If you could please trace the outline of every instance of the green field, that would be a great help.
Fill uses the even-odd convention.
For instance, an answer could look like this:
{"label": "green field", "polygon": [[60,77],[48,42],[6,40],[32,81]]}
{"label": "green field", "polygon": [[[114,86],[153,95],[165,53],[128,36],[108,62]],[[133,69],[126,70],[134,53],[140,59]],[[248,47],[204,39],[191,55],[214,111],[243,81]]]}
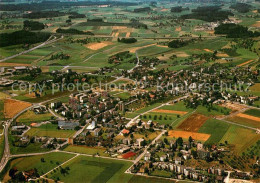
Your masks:
{"label": "green field", "polygon": [[18,122],[25,123],[39,122],[43,121],[47,121],[51,119],[52,119],[52,114],[50,113],[40,114],[36,114],[32,111],[28,111],[22,114],[22,115],[18,117],[16,121]]}
{"label": "green field", "polygon": [[199,130],[198,132],[202,133],[211,134],[210,138],[206,141],[206,144],[215,144],[219,142],[225,134],[229,128],[231,126],[227,123],[223,122],[219,120],[213,119],[208,119]]}
{"label": "green field", "polygon": [[148,113],[143,115],[141,119],[145,121],[151,120],[155,122],[158,122],[160,124],[166,124],[164,125],[168,124],[170,125],[173,121],[177,119],[177,114],[161,113],[154,112],[150,112]]}
{"label": "green field", "polygon": [[[68,160],[74,156],[76,155],[74,155],[66,153],[58,152],[52,152],[54,153],[50,153],[43,155],[32,156],[19,158],[13,159],[11,162],[11,166],[10,168],[16,167],[19,171],[27,171],[36,168],[40,176],[46,173],[52,169],[56,167],[60,164]],[[44,160],[44,162],[41,161],[42,157]],[[10,176],[6,175],[5,178],[6,178]]]}
{"label": "green field", "polygon": [[167,179],[163,179],[154,177],[150,177],[142,176],[134,175],[130,180],[128,183],[173,183],[177,181]]}
{"label": "green field", "polygon": [[260,117],[260,110],[254,109],[249,109],[251,110],[247,110],[247,111],[243,113],[245,114],[257,117]]}
{"label": "green field", "polygon": [[93,147],[77,146],[70,145],[63,150],[65,151],[80,153],[85,154],[94,155],[98,153],[101,156],[108,156],[108,154],[104,153],[106,150],[107,149],[97,147]]}
{"label": "green field", "polygon": [[[11,154],[20,154],[35,153],[46,152],[51,150],[46,148],[41,148],[42,144],[40,143],[31,143],[27,146],[25,147],[21,147],[13,146],[11,142],[10,145],[10,150]],[[11,138],[9,136],[9,142]]]}
{"label": "green field", "polygon": [[231,110],[227,108],[223,107],[213,104],[213,105],[210,109],[210,110],[205,106],[200,105],[200,106],[197,107],[197,112],[204,115],[209,116],[214,116],[223,115],[230,114],[228,113],[232,111]]}
{"label": "green field", "polygon": [[48,174],[48,178],[65,182],[79,182],[77,183],[84,182],[107,182],[111,183],[122,182],[128,182],[132,176],[132,175],[128,174],[124,174],[124,171],[133,163],[129,162],[116,160],[105,159],[92,157],[82,156],[78,156],[78,157],[67,163],[62,166],[63,168],[65,167],[69,167],[70,169],[67,174],[63,175],[64,174],[61,174],[59,170],[54,173],[50,174]]}
{"label": "green field", "polygon": [[136,111],[130,113],[126,113],[126,117],[131,118],[133,118],[139,115],[152,109],[161,105],[161,103],[157,103],[150,105]]}
{"label": "green field", "polygon": [[158,109],[162,109],[169,110],[184,111],[189,112],[193,110],[194,109],[186,108],[186,106],[185,106],[183,101],[179,101],[181,102],[176,103],[173,105],[165,105],[162,107]]}
{"label": "green field", "polygon": [[254,132],[256,131],[251,130],[236,126],[237,125],[231,125],[224,136],[223,137],[220,142],[224,144],[226,140],[228,144],[230,144],[234,145],[234,150],[236,154],[240,154],[244,151],[249,147],[255,143],[256,141],[260,139],[259,135]]}
{"label": "green field", "polygon": [[234,117],[227,118],[227,120],[232,122],[248,126],[256,128],[260,128],[260,122],[258,121],[257,121],[250,119],[242,117],[236,116],[232,116]]}
{"label": "green field", "polygon": [[59,130],[57,125],[51,124],[44,124],[39,127],[32,127],[26,134],[26,135],[33,136],[43,137],[45,136],[49,137],[64,138],[68,138],[72,136],[76,132],[73,130]]}

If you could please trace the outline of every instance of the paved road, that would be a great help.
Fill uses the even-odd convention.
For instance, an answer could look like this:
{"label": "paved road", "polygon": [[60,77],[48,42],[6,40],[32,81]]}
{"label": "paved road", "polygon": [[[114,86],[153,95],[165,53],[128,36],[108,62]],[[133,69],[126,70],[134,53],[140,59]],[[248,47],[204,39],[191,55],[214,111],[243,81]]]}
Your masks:
{"label": "paved road", "polygon": [[32,48],[28,50],[26,50],[17,54],[10,56],[0,60],[0,62],[3,62],[16,57],[32,51],[39,48],[44,46],[55,42],[59,40],[63,39],[63,35],[62,37],[57,39],[55,36],[54,39],[50,39],[53,37],[51,36],[48,40],[44,42],[39,45]]}

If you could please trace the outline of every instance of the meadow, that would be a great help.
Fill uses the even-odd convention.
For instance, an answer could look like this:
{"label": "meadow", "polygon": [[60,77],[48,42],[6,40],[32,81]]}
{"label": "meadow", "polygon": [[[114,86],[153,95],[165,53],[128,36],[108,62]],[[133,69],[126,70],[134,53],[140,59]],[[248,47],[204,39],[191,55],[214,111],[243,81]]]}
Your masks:
{"label": "meadow", "polygon": [[[40,176],[46,173],[52,169],[56,167],[60,164],[68,160],[74,156],[76,155],[74,155],[66,153],[58,152],[52,152],[54,153],[49,153],[42,155],[33,156],[17,158],[11,160],[11,164],[10,169],[14,167],[15,167],[20,171],[26,171],[36,168]],[[11,178],[8,175],[8,173],[6,173],[4,180],[6,180],[6,181]]]}
{"label": "meadow", "polygon": [[69,167],[70,170],[69,170],[67,174],[61,174],[60,171],[57,171],[48,175],[48,178],[65,182],[106,182],[110,183],[117,182],[128,182],[128,180],[133,176],[128,174],[124,174],[124,172],[132,163],[130,162],[115,160],[99,158],[83,156],[81,155],[71,161],[63,165],[62,167]]}

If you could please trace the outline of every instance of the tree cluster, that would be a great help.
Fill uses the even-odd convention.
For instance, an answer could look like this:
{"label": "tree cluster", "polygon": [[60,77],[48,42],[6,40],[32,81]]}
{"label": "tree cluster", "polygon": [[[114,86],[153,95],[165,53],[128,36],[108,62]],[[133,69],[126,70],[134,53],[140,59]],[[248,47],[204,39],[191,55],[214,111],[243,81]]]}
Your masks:
{"label": "tree cluster", "polygon": [[24,24],[24,29],[27,30],[40,30],[44,29],[45,25],[44,27],[44,24],[37,21],[32,21],[26,20],[22,23]]}
{"label": "tree cluster", "polygon": [[48,39],[50,35],[49,33],[37,32],[31,32],[24,30],[20,30],[22,31],[17,31],[10,33],[6,33],[0,34],[0,47],[8,46],[12,45],[23,44],[34,44],[39,42],[43,42],[47,40]]}
{"label": "tree cluster", "polygon": [[191,14],[182,15],[181,18],[186,19],[197,19],[209,22],[221,21],[227,19],[228,19],[229,16],[233,16],[233,13],[229,11],[227,11],[221,10],[221,7],[219,6],[204,6],[202,7],[198,7],[197,9],[193,9]]}
{"label": "tree cluster", "polygon": [[228,38],[242,38],[255,37],[260,36],[260,33],[258,32],[253,32],[248,30],[248,28],[241,25],[233,24],[234,23],[230,23],[228,24],[222,24],[215,28],[215,34],[226,34]]}

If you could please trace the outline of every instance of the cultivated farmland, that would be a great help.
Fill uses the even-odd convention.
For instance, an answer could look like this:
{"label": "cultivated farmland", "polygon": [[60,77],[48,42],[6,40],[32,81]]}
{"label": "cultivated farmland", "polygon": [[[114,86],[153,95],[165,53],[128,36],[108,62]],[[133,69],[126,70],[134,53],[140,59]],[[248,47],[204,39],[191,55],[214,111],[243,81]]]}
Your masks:
{"label": "cultivated farmland", "polygon": [[192,115],[183,121],[177,128],[185,131],[197,132],[203,124],[207,121],[208,117],[205,116],[200,114],[192,114]]}
{"label": "cultivated farmland", "polygon": [[32,104],[29,103],[16,100],[9,99],[5,99],[4,104],[4,113],[6,118],[12,118],[17,114],[27,108],[31,106]]}

